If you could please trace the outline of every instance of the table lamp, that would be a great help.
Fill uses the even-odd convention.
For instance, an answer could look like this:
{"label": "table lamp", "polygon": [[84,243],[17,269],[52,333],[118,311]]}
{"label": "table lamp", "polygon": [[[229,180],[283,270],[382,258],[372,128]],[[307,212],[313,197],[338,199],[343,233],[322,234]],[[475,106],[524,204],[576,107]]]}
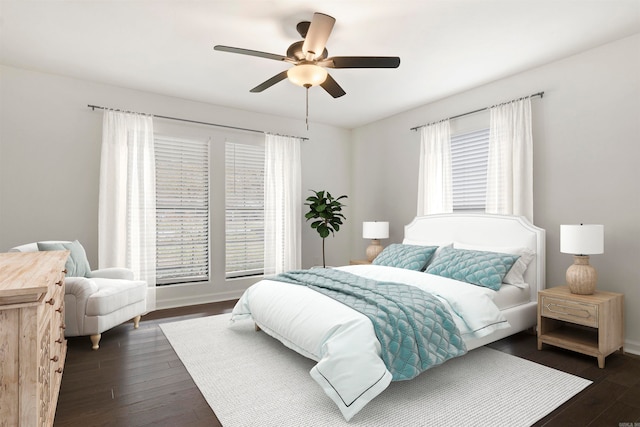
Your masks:
{"label": "table lamp", "polygon": [[374,221],[370,222],[363,222],[363,238],[368,239],[372,239],[370,244],[366,250],[366,254],[368,262],[372,262],[383,249],[383,247],[380,243],[379,239],[385,239],[389,237],[389,222],[383,221]]}
{"label": "table lamp", "polygon": [[589,295],[595,292],[597,277],[597,273],[594,267],[589,264],[589,255],[596,254],[602,254],[604,251],[604,225],[586,224],[578,225],[561,225],[560,236],[560,252],[574,254],[574,264],[567,269],[566,276],[567,283],[571,292],[575,294]]}

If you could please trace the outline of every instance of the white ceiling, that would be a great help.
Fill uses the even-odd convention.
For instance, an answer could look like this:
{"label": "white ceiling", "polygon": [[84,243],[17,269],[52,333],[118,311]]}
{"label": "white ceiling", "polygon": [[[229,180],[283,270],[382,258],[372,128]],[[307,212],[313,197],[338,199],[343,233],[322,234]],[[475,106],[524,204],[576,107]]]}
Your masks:
{"label": "white ceiling", "polygon": [[351,128],[583,51],[596,46],[640,32],[640,0],[331,0],[319,1],[283,0],[167,1],[64,1],[0,0],[0,63],[199,101],[304,120],[305,90],[285,80],[261,93],[249,93],[250,89],[289,67],[285,62],[215,51],[212,46],[220,44],[285,55],[288,45],[301,39],[294,28],[299,21],[311,20],[314,11],[323,12],[337,19],[327,45],[330,56],[400,56],[401,62],[399,69],[338,69],[329,71],[348,94],[335,100],[319,87],[310,89],[310,121]]}

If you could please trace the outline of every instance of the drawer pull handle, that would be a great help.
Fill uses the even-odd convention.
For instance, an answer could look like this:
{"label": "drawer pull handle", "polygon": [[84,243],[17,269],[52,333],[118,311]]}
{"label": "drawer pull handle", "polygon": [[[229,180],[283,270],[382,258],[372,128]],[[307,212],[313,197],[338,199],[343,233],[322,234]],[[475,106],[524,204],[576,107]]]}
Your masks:
{"label": "drawer pull handle", "polygon": [[63,281],[61,280],[55,283],[57,286],[61,286],[63,285]]}
{"label": "drawer pull handle", "polygon": [[66,326],[63,322],[60,326],[60,329],[65,330],[66,328]]}
{"label": "drawer pull handle", "polygon": [[63,370],[62,372],[62,368],[58,368],[55,372],[61,374],[62,374]]}
{"label": "drawer pull handle", "polygon": [[65,267],[65,269],[61,271],[65,274],[67,274],[67,269]]}
{"label": "drawer pull handle", "polygon": [[55,342],[60,344],[64,341],[63,340],[62,337],[58,338]]}
{"label": "drawer pull handle", "polygon": [[56,299],[52,298],[47,301],[45,302],[48,304],[53,305],[55,304],[55,300]]}
{"label": "drawer pull handle", "polygon": [[64,308],[60,307],[54,311],[57,311],[55,312],[62,313],[63,309]]}
{"label": "drawer pull handle", "polygon": [[[547,310],[553,313],[568,315],[572,315],[578,317],[589,318],[591,315],[587,310],[583,309],[555,304],[550,303],[546,305]],[[564,310],[555,310],[550,307],[555,307],[567,309],[572,310],[572,312],[568,312]]]}
{"label": "drawer pull handle", "polygon": [[54,357],[50,359],[50,360],[54,362],[58,362],[59,359],[58,356],[54,356]]}

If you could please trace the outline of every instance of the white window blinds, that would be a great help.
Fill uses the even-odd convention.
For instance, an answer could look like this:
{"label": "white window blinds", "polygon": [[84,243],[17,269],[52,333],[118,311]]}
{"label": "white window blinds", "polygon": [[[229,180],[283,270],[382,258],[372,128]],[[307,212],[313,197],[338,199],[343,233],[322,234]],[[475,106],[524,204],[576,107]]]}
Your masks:
{"label": "white window blinds", "polygon": [[156,136],[155,143],[156,165],[156,231],[157,263],[156,272],[158,285],[202,281],[209,280],[209,144],[205,141],[190,141]]}
{"label": "white window blinds", "polygon": [[225,191],[226,195],[225,200],[226,265],[225,270],[227,278],[263,274],[264,262],[264,146],[227,142],[225,148],[226,180]]}
{"label": "white window blinds", "polygon": [[451,137],[453,211],[465,210],[484,210],[486,202],[487,173],[489,138],[489,128],[453,136]]}

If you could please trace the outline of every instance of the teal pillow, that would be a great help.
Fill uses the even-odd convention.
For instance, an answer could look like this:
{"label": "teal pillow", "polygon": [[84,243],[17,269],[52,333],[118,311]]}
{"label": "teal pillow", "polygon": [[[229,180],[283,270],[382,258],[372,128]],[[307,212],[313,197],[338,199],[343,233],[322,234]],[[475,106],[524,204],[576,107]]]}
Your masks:
{"label": "teal pillow", "polygon": [[37,245],[39,251],[70,250],[70,254],[66,262],[65,267],[67,271],[66,276],[71,277],[89,277],[91,270],[85,251],[82,245],[77,240],[69,243],[58,243],[38,242]]}
{"label": "teal pillow", "polygon": [[436,246],[423,246],[399,244],[390,244],[373,260],[372,264],[402,268],[411,270],[422,271],[429,261],[438,247]]}
{"label": "teal pillow", "polygon": [[445,277],[492,289],[496,291],[500,289],[504,277],[519,257],[519,255],[482,251],[448,248],[444,248],[425,271],[428,273]]}

